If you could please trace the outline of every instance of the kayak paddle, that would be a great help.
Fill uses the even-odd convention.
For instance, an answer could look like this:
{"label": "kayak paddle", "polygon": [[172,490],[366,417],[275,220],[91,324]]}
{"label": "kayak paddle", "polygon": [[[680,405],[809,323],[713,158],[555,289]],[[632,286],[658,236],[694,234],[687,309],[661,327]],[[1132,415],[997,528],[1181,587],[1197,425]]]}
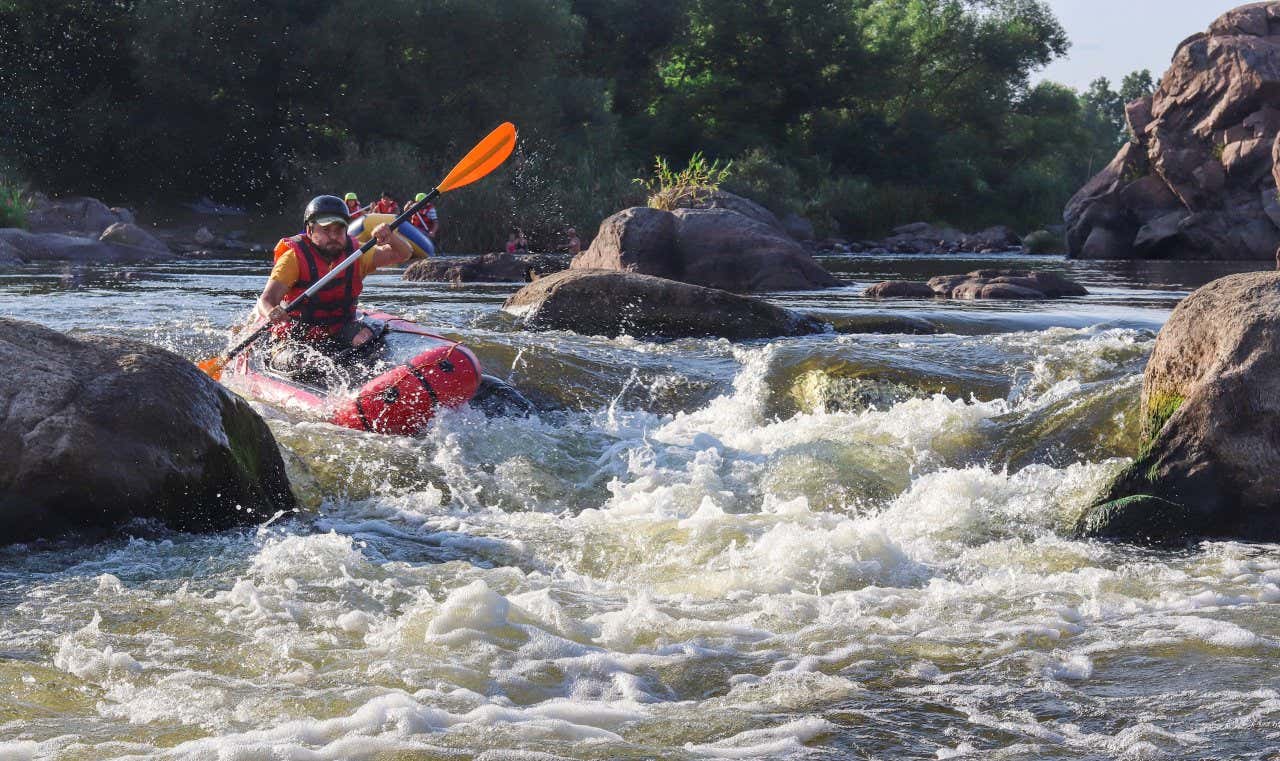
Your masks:
{"label": "kayak paddle", "polygon": [[[416,212],[441,195],[479,180],[501,165],[513,151],[517,134],[514,124],[507,122],[498,127],[472,149],[452,170],[440,184],[429,192],[423,200],[408,205],[388,226],[393,232]],[[199,362],[197,366],[215,380],[220,379],[223,370],[232,359],[267,332],[273,323],[266,322],[222,354]],[[332,269],[292,302],[280,305],[287,311],[306,301],[351,265],[377,243],[373,237]]]}

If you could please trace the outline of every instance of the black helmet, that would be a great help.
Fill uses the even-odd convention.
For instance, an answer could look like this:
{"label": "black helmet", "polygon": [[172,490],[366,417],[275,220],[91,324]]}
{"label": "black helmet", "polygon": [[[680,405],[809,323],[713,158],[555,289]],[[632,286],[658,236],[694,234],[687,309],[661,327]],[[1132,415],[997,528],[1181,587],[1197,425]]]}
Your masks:
{"label": "black helmet", "polygon": [[314,222],[322,225],[331,224],[340,221],[346,225],[350,220],[347,204],[339,197],[332,195],[321,195],[312,199],[307,206],[304,213],[304,227]]}

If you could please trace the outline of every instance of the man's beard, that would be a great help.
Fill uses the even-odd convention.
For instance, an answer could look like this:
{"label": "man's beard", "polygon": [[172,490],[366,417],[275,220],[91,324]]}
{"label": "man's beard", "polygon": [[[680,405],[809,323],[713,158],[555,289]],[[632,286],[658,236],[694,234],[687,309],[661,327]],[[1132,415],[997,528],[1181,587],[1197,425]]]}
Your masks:
{"label": "man's beard", "polygon": [[327,260],[335,260],[346,254],[346,247],[342,241],[336,241],[324,244],[316,243],[317,248],[323,257]]}

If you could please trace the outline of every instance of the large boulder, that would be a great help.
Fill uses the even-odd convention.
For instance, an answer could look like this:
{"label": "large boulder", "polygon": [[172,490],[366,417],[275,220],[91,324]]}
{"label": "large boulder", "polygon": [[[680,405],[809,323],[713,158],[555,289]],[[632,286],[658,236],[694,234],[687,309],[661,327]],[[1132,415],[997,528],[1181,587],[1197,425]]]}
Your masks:
{"label": "large boulder", "polygon": [[681,258],[676,249],[676,217],[668,211],[645,207],[633,207],[614,214],[602,221],[596,235],[588,249],[575,256],[570,265],[572,269],[602,269],[619,270],[676,279],[682,269]]}
{"label": "large boulder", "polygon": [[571,269],[611,269],[656,276],[702,286],[740,292],[817,289],[838,285],[838,281],[817,263],[805,249],[783,230],[771,213],[749,201],[719,191],[703,200],[705,208],[678,208],[673,212],[637,206],[617,213],[604,220],[590,247],[572,260]]}
{"label": "large boulder", "polygon": [[814,318],[796,314],[754,298],[651,276],[612,270],[586,270],[572,269],[536,280],[507,299],[502,310],[521,319],[526,327],[537,329],[563,329],[589,335],[653,337],[717,336],[735,340],[809,334],[825,331],[825,326]]}
{"label": "large boulder", "polygon": [[215,530],[259,522],[295,506],[281,456],[269,429],[248,404],[201,373],[193,364],[170,352],[140,342],[104,337],[72,338],[35,324],[0,317],[0,400],[0,539],[3,544],[84,531],[96,533],[113,531],[136,519],[154,519],[179,530]]}
{"label": "large boulder", "polygon": [[1155,94],[1129,104],[1125,115],[1132,137],[1112,162],[1075,194],[1064,211],[1070,255],[1082,258],[1270,259],[1280,242],[1280,223],[1270,207],[1276,195],[1277,143],[1280,138],[1280,2],[1248,4],[1224,14],[1205,32],[1181,42]]}
{"label": "large boulder", "polygon": [[798,241],[812,241],[816,238],[813,224],[807,219],[795,213],[788,213],[780,221],[783,230],[790,236]]}
{"label": "large boulder", "polygon": [[1180,543],[1201,538],[1229,538],[1269,542],[1280,540],[1280,272],[1232,275],[1207,284],[1180,303],[1160,333],[1145,372],[1141,404],[1143,427],[1140,451],[1136,461],[1115,479],[1080,520],[1079,530],[1083,535],[1157,544]]}
{"label": "large boulder", "polygon": [[27,215],[28,230],[38,233],[62,233],[97,237],[110,226],[120,222],[135,223],[134,215],[126,209],[113,209],[97,199],[86,197],[72,197],[63,199],[38,199]]}
{"label": "large boulder", "polygon": [[780,232],[787,232],[784,225],[773,213],[763,206],[751,200],[720,189],[710,191],[702,189],[694,193],[687,193],[677,198],[673,204],[675,208],[696,209],[724,209],[736,212],[775,229]]}
{"label": "large boulder", "polygon": [[160,243],[160,248],[125,244],[109,239],[99,240],[96,236],[92,238],[55,233],[35,233],[13,228],[0,229],[0,259],[7,258],[22,262],[55,261],[67,261],[85,264],[116,263],[134,263],[161,260],[170,257],[169,250]]}
{"label": "large boulder", "polygon": [[678,209],[673,213],[677,220],[676,243],[682,266],[679,281],[737,292],[753,292],[791,290],[807,290],[838,285],[837,279],[819,265],[808,252],[787,235],[764,223],[725,208],[706,209]]}
{"label": "large boulder", "polygon": [[99,237],[100,241],[151,250],[161,255],[167,255],[171,253],[169,247],[153,235],[135,224],[128,222],[117,222],[107,227]]}

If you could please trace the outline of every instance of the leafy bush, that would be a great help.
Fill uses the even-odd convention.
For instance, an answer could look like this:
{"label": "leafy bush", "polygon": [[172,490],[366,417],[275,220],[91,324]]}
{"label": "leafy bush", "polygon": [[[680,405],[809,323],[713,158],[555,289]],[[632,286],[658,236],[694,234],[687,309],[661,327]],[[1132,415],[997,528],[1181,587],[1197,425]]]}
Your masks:
{"label": "leafy bush", "polygon": [[732,170],[725,179],[723,185],[725,190],[758,202],[779,216],[789,213],[800,213],[805,205],[800,174],[793,166],[783,164],[766,149],[755,148],[732,162]]}
{"label": "leafy bush", "polygon": [[0,176],[0,228],[25,228],[27,224],[27,215],[30,207],[26,198],[25,189],[20,185]]}
{"label": "leafy bush", "polygon": [[899,225],[911,222],[934,220],[937,203],[926,188],[893,184],[874,184],[865,177],[844,175],[824,179],[804,207],[803,214],[814,223],[816,232],[820,235],[840,234],[856,238],[878,236]]}
{"label": "leafy bush", "polygon": [[1049,254],[1062,253],[1066,248],[1065,244],[1061,237],[1046,230],[1037,230],[1028,234],[1023,240],[1024,249],[1029,253],[1036,254]]}
{"label": "leafy bush", "polygon": [[688,197],[696,202],[717,189],[730,173],[733,161],[721,167],[718,160],[708,163],[700,150],[691,156],[685,169],[678,172],[671,170],[665,158],[660,156],[655,159],[654,176],[648,179],[636,178],[635,183],[645,188],[649,193],[647,203],[652,208],[670,211],[678,207],[681,199]]}

